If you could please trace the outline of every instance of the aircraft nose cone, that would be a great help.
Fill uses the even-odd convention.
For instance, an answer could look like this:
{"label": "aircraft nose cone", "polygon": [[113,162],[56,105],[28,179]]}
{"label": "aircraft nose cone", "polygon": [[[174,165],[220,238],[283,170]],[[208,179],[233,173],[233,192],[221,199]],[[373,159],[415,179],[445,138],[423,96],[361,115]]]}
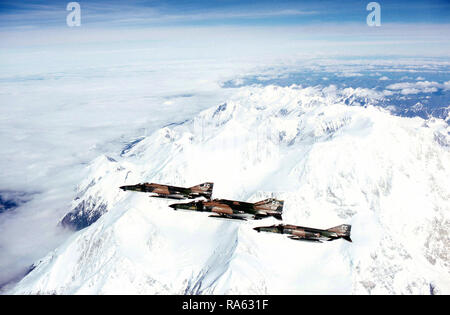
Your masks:
{"label": "aircraft nose cone", "polygon": [[260,227],[257,227],[253,228],[255,231],[260,232],[261,228]]}
{"label": "aircraft nose cone", "polygon": [[126,190],[126,186],[121,186],[119,187],[120,189],[125,191]]}
{"label": "aircraft nose cone", "polygon": [[168,206],[171,207],[173,209],[177,209],[177,205],[176,204],[172,204]]}

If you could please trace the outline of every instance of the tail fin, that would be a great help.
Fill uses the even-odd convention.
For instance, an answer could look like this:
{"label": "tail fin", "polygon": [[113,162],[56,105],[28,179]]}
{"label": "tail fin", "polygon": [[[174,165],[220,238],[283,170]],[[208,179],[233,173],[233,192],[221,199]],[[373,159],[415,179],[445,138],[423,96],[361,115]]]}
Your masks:
{"label": "tail fin", "polygon": [[190,188],[192,191],[193,192],[198,193],[205,196],[206,197],[210,198],[212,194],[213,190],[214,183],[210,182],[206,182],[195,186],[190,187]]}
{"label": "tail fin", "polygon": [[338,236],[350,242],[352,242],[351,237],[350,239],[351,225],[345,224],[343,224],[335,227],[333,227],[327,230],[328,231],[337,233]]}
{"label": "tail fin", "polygon": [[276,211],[281,214],[283,210],[284,202],[285,201],[275,199],[273,198],[270,198],[254,203],[255,208],[262,210],[271,210]]}

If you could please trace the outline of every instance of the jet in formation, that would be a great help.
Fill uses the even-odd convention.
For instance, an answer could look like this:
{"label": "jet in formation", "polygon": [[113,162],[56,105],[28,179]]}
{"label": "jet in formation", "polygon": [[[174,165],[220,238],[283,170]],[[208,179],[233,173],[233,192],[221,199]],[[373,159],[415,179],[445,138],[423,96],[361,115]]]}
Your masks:
{"label": "jet in formation", "polygon": [[[187,188],[174,186],[151,183],[144,183],[135,185],[121,186],[120,189],[127,191],[133,191],[150,193],[152,197],[175,199],[194,199],[202,197],[206,200],[197,200],[192,202],[171,204],[169,206],[175,210],[183,210],[215,213],[209,217],[239,220],[257,220],[269,217],[273,217],[282,221],[282,216],[284,201],[271,198],[263,200],[253,203],[222,199],[211,199],[214,184],[211,182],[208,182]],[[285,224],[257,227],[253,230],[282,234],[288,234],[289,239],[315,242],[330,241],[341,238],[346,240],[352,242],[350,237],[351,225],[344,224],[325,230]]]}
{"label": "jet in formation", "polygon": [[186,210],[204,212],[211,212],[216,214],[209,217],[242,220],[252,219],[255,220],[272,216],[281,221],[284,202],[273,198],[270,198],[254,203],[221,199],[216,199],[203,201],[203,200],[184,203],[171,204],[170,207],[176,210]]}
{"label": "jet in formation", "polygon": [[187,188],[153,183],[143,183],[134,185],[122,186],[119,188],[125,191],[135,191],[142,192],[151,193],[150,197],[155,197],[173,199],[195,199],[201,197],[203,197],[209,200],[212,194],[214,184],[210,182],[206,182],[198,185]]}
{"label": "jet in formation", "polygon": [[304,241],[319,242],[326,241],[330,241],[341,238],[346,240],[352,242],[350,237],[351,225],[344,224],[325,230],[299,226],[292,225],[278,224],[280,225],[265,226],[253,228],[258,232],[267,232],[283,234],[288,234],[290,239]]}

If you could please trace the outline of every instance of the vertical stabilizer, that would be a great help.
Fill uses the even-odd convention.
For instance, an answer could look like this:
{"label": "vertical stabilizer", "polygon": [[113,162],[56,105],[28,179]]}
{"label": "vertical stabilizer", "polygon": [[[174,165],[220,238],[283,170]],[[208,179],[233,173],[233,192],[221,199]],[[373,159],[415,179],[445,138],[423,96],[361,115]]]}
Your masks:
{"label": "vertical stabilizer", "polygon": [[351,225],[345,224],[343,224],[335,227],[333,227],[327,230],[328,231],[337,233],[338,236],[350,242],[352,242],[351,237],[350,239]]}

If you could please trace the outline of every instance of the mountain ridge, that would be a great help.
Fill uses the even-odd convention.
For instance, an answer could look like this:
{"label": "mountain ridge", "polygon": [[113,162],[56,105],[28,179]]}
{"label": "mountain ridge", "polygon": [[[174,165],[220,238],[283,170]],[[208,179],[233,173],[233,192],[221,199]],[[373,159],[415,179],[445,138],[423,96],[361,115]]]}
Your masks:
{"label": "mountain ridge", "polygon": [[[201,112],[192,120],[163,128],[135,143],[118,157],[100,156],[89,165],[90,175],[81,183],[71,212],[82,218],[96,218],[38,264],[11,292],[16,293],[66,293],[227,294],[288,294],[309,293],[398,294],[413,293],[428,294],[433,286],[433,293],[449,293],[450,283],[441,274],[449,274],[448,239],[449,215],[448,200],[450,196],[446,183],[450,170],[450,155],[447,147],[449,127],[444,120],[397,117],[375,106],[377,96],[361,90],[293,86],[287,87],[242,87],[237,94],[225,102]],[[118,186],[146,181],[189,186],[206,181],[215,181],[214,197],[253,201],[275,196],[285,201],[284,222],[326,229],[344,223],[352,224],[352,244],[337,241],[323,244],[307,244],[272,235],[259,235],[251,229],[262,221],[240,223],[219,221],[197,213],[176,212],[167,207],[170,201],[150,199],[146,194],[119,191]],[[354,93],[343,100],[342,94]],[[263,222],[276,222],[269,218]]]}

